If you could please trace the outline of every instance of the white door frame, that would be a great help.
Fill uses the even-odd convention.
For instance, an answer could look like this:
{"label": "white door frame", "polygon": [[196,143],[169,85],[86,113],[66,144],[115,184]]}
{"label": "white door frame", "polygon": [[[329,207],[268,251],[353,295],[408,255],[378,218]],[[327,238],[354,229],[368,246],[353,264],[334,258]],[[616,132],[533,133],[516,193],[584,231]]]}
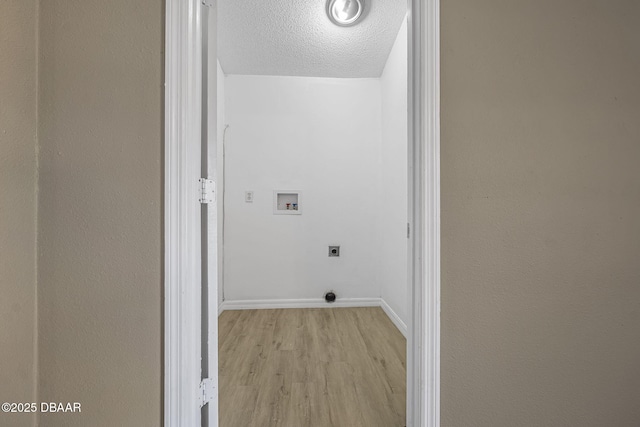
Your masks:
{"label": "white door frame", "polygon": [[[166,0],[165,45],[165,81],[164,270],[164,427],[200,426],[200,417],[201,341],[200,330],[201,320],[200,297],[201,287],[199,169],[191,166],[200,164],[202,99],[202,4],[212,0]],[[409,0],[409,39],[409,129],[412,177],[411,190],[412,257],[413,263],[412,316],[409,327],[407,366],[410,374],[407,384],[407,427],[440,427],[440,122],[440,105],[439,0]]]}
{"label": "white door frame", "polygon": [[409,111],[409,146],[411,179],[409,185],[411,193],[409,214],[413,229],[411,247],[413,273],[410,279],[413,285],[411,291],[413,305],[409,328],[407,359],[407,369],[410,374],[407,378],[407,427],[440,427],[440,171],[440,0],[410,0],[409,23],[409,83],[408,87]]}
{"label": "white door frame", "polygon": [[198,182],[200,175],[202,96],[202,74],[201,5],[199,0],[166,0],[165,51],[164,220],[164,418],[164,426],[200,426],[199,388],[201,377],[201,227]]}

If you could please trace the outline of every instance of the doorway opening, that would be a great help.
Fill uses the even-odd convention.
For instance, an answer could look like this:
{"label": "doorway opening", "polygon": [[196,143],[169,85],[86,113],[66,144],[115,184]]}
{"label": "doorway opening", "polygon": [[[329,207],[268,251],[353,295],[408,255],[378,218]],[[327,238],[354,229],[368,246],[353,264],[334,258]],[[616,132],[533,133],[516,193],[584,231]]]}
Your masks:
{"label": "doorway opening", "polygon": [[321,2],[300,3],[292,13],[284,3],[245,1],[217,4],[217,120],[220,139],[216,152],[221,230],[218,237],[219,283],[219,422],[221,427],[240,425],[404,426],[406,422],[406,338],[410,312],[409,287],[409,221],[408,42],[407,1],[364,2],[366,10],[352,26],[335,25]]}
{"label": "doorway opening", "polygon": [[[202,51],[203,35],[217,27],[216,4],[205,0],[206,14],[197,0],[186,2],[167,0],[167,75],[165,223],[166,283],[165,307],[165,425],[195,425],[197,420],[204,425],[215,425],[217,421],[217,379],[218,355],[217,316],[218,296],[223,302],[222,309],[233,308],[234,295],[218,295],[218,282],[229,278],[223,270],[228,261],[216,262],[216,258],[230,255],[224,252],[216,254],[210,238],[221,222],[215,221],[216,227],[200,219],[220,214],[212,205],[205,208],[193,204],[195,200],[203,200],[204,186],[192,186],[205,172],[218,188],[214,190],[220,202],[220,189],[229,190],[220,179],[221,170],[213,171],[207,161],[213,150],[202,152],[198,142],[217,133],[217,143],[224,141],[224,132],[212,132],[203,125],[217,120],[218,85],[203,81],[203,69],[210,73],[213,67]],[[438,1],[411,1],[407,30],[409,34],[407,116],[408,144],[409,205],[406,209],[409,227],[402,230],[409,233],[407,255],[411,262],[407,274],[410,287],[406,294],[411,303],[406,321],[408,342],[407,361],[407,426],[437,426],[439,418],[439,253]],[[289,229],[278,233],[283,236],[299,235],[304,219],[317,216],[328,203],[313,198],[315,191],[294,182],[273,183],[256,191],[253,184],[244,182],[239,185],[243,209],[270,194],[271,220],[276,218]],[[325,303],[323,297],[330,291],[337,295],[335,305],[350,299],[363,305],[374,305],[371,300],[378,297],[348,295],[356,287],[338,283],[332,284],[325,278],[324,294],[311,297],[296,295],[297,304]],[[358,252],[353,244],[327,240],[323,245],[323,262],[344,260]],[[339,205],[355,211],[371,201],[370,193],[357,189],[349,193],[356,196],[338,197]],[[284,270],[294,277],[300,273],[298,261]],[[236,129],[231,122],[227,128],[223,120],[217,128],[230,134]],[[330,247],[339,246],[340,257],[329,257]],[[291,233],[291,224],[297,220],[299,233]],[[370,16],[365,11],[359,25],[363,25]],[[203,411],[194,411],[193,403],[198,401]],[[350,105],[355,112],[370,107]],[[201,239],[203,229],[208,228],[208,238]],[[371,246],[383,240],[379,236],[370,242]],[[285,306],[291,298],[278,298]],[[371,187],[382,185],[379,177]],[[371,235],[359,232],[365,241]],[[341,135],[337,134],[328,141],[338,140]],[[288,296],[299,290],[289,288]],[[307,261],[307,272],[314,263]],[[377,303],[382,305],[382,290]],[[222,143],[214,149],[217,156]],[[346,239],[342,233],[336,240]],[[278,211],[299,211],[292,214]],[[267,272],[271,265],[262,266]],[[315,154],[324,154],[316,148]]]}

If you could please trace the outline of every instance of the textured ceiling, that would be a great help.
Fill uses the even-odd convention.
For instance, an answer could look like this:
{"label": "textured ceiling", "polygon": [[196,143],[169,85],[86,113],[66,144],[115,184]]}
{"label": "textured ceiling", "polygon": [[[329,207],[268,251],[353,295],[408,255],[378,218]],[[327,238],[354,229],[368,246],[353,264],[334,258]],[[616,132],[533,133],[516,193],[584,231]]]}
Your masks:
{"label": "textured ceiling", "polygon": [[325,77],[380,77],[407,9],[407,0],[366,0],[364,16],[355,26],[341,27],[332,23],[326,15],[326,0],[231,0],[218,2],[218,15],[219,35],[218,57],[225,74],[306,76]]}

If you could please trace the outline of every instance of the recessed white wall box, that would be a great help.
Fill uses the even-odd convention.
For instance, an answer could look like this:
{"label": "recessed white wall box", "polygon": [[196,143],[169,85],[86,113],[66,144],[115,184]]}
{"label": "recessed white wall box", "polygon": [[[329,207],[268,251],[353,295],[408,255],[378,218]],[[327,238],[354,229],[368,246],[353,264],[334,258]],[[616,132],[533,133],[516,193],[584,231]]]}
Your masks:
{"label": "recessed white wall box", "polygon": [[289,215],[299,215],[302,213],[301,198],[301,191],[283,190],[274,190],[274,214]]}

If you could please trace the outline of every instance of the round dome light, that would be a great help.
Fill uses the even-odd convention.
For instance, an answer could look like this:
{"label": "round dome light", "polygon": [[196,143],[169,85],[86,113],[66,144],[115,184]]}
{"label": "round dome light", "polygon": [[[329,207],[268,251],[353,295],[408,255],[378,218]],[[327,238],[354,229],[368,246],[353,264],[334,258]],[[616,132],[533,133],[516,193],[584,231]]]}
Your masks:
{"label": "round dome light", "polygon": [[327,5],[327,12],[329,17],[336,25],[345,26],[354,25],[361,16],[364,8],[364,0],[328,0]]}

